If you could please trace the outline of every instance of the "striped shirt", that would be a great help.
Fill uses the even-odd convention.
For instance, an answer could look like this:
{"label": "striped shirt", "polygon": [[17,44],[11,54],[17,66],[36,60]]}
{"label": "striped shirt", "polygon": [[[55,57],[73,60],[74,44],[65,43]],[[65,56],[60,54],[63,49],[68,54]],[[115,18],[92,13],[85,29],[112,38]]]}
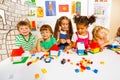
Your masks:
{"label": "striped shirt", "polygon": [[33,35],[29,35],[29,36],[28,40],[25,39],[23,35],[20,35],[16,36],[16,41],[15,39],[16,43],[17,44],[15,45],[20,47],[21,46],[25,51],[29,51],[34,47],[36,46],[36,37]]}

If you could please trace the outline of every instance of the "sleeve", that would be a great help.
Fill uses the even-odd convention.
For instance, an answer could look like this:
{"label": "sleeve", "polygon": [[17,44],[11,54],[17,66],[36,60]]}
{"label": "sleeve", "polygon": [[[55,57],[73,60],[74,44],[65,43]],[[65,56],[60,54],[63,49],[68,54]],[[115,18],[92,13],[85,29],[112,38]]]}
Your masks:
{"label": "sleeve", "polygon": [[77,35],[74,33],[71,40],[74,42],[76,42],[77,39]]}
{"label": "sleeve", "polygon": [[16,36],[15,41],[15,45],[17,46],[21,46],[22,44],[22,42],[20,40],[20,36],[18,36],[20,35]]}
{"label": "sleeve", "polygon": [[89,33],[89,40],[92,40],[92,33]]}

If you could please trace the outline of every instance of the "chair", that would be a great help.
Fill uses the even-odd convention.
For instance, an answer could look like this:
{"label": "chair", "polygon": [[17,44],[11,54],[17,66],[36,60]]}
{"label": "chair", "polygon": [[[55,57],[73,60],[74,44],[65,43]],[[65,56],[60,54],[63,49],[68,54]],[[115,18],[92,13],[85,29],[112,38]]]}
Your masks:
{"label": "chair", "polygon": [[15,44],[15,39],[16,35],[20,34],[19,33],[17,29],[10,29],[6,35],[5,42],[7,54],[7,57],[9,57],[9,56],[12,51],[12,49],[16,47]]}

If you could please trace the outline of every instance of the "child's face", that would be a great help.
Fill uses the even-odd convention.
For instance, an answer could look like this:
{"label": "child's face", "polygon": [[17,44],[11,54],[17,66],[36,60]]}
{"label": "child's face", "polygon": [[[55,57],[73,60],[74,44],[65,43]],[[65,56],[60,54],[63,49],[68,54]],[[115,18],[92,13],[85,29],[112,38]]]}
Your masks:
{"label": "child's face", "polygon": [[19,26],[19,30],[18,28],[19,33],[23,35],[24,36],[30,35],[28,34],[31,32],[31,28],[30,30],[29,26],[22,25],[24,26]]}
{"label": "child's face", "polygon": [[48,29],[46,30],[41,31],[42,38],[45,39],[45,40],[50,38],[52,34]]}
{"label": "child's face", "polygon": [[85,33],[86,33],[88,27],[83,24],[77,24],[77,32],[81,35]]}
{"label": "child's face", "polygon": [[61,22],[61,30],[64,31],[68,31],[69,29],[69,21],[65,19],[64,18]]}
{"label": "child's face", "polygon": [[107,33],[108,35],[107,31],[106,31],[103,29],[102,29],[98,31],[98,37],[102,39],[107,37]]}

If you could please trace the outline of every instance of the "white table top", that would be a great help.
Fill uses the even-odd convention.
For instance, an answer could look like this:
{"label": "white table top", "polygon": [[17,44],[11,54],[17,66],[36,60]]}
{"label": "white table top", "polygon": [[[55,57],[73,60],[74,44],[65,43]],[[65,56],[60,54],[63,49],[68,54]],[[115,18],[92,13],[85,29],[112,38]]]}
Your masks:
{"label": "white table top", "polygon": [[[108,50],[103,50],[105,51],[95,54],[88,53],[88,55],[86,56],[79,56],[75,53],[71,54],[61,53],[61,55],[57,58],[51,61],[51,63],[46,63],[42,60],[39,60],[39,61],[28,66],[27,65],[27,64],[30,60],[30,59],[25,62],[27,63],[20,64],[12,64],[12,63],[9,58],[1,62],[0,63],[0,80],[120,80],[120,55],[116,54],[114,51]],[[75,64],[77,63],[84,57],[85,59],[89,59],[94,63],[90,65],[91,69],[92,70],[85,70],[84,72],[80,72],[76,73],[75,70],[76,69],[81,69]],[[68,59],[70,59],[70,62],[66,62],[65,64],[61,64],[61,60],[64,58],[67,60]],[[42,68],[45,68],[47,71],[46,75],[45,73],[44,75],[41,71]],[[35,79],[34,75],[36,74],[37,73],[41,76],[37,79]],[[93,70],[96,69],[98,70],[98,73],[94,73]],[[44,54],[42,53],[38,53],[36,54],[40,56]],[[101,61],[105,62],[103,63],[105,64],[100,64]],[[73,62],[73,65],[69,63],[72,62]]]}

